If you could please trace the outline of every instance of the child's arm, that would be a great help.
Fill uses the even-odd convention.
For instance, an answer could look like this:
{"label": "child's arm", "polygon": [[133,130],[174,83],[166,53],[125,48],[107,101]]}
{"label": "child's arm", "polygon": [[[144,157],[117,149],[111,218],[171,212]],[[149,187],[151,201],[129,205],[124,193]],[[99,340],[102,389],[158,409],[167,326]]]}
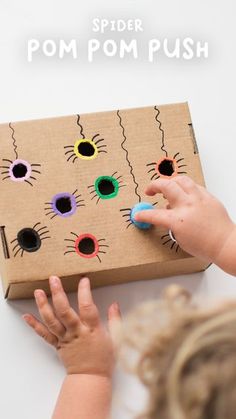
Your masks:
{"label": "child's arm", "polygon": [[[23,316],[26,321],[35,331],[39,335],[56,348],[59,356],[66,369],[67,374],[64,380],[52,418],[57,419],[106,419],[109,415],[111,400],[111,380],[114,363],[114,355],[111,337],[102,324],[97,308],[93,301],[88,278],[84,278],[80,281],[78,289],[78,297],[79,315],[70,305],[59,278],[51,276],[50,281],[53,309],[49,303],[44,290],[35,290],[35,297],[41,318],[43,322],[38,321],[33,315],[27,313]],[[109,307],[108,316],[109,323],[120,319],[119,306],[115,303]]]}
{"label": "child's arm", "polygon": [[76,374],[71,375],[67,375],[64,380],[52,418],[53,419],[107,419],[109,416],[111,401],[111,381],[109,378],[96,375]]}
{"label": "child's arm", "polygon": [[146,190],[146,195],[153,196],[157,193],[162,193],[168,202],[166,209],[145,210],[135,214],[136,221],[152,223],[157,226],[163,226],[172,231],[178,243],[182,249],[191,254],[207,261],[215,263],[224,270],[232,275],[236,275],[236,226],[230,218],[224,206],[202,186],[198,185],[187,176],[178,176],[169,180],[165,179],[161,179],[151,182]]}
{"label": "child's arm", "polygon": [[227,240],[226,240],[214,262],[216,264],[222,269],[227,272],[235,276],[236,276],[236,227],[234,224],[234,228],[232,230],[231,235],[230,233]]}

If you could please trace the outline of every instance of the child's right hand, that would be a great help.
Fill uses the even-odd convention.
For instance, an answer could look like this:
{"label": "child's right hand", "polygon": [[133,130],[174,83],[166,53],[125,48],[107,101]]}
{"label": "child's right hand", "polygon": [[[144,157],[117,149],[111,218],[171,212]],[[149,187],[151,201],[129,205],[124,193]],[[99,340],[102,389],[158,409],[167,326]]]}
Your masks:
{"label": "child's right hand", "polygon": [[159,226],[163,226],[172,231],[180,247],[187,252],[206,261],[217,263],[220,253],[233,234],[235,238],[236,226],[230,218],[226,210],[222,204],[203,187],[197,184],[187,176],[177,176],[169,180],[163,178],[150,183],[145,191],[147,195],[153,196],[157,193],[162,193],[169,203],[165,209],[144,210],[136,213],[135,218],[137,221],[150,223]]}

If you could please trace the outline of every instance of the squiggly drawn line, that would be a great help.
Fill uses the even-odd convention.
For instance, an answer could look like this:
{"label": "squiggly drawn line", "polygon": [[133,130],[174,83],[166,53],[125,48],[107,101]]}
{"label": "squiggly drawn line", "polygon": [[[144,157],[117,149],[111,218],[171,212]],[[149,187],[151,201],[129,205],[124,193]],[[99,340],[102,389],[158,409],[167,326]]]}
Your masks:
{"label": "squiggly drawn line", "polygon": [[164,131],[161,126],[162,126],[162,124],[160,120],[159,121],[158,117],[160,113],[160,111],[155,105],[154,109],[158,112],[157,113],[155,118],[156,120],[159,124],[159,130],[161,131],[162,139],[161,138],[162,144],[161,149],[164,153],[165,151],[166,157],[168,157],[168,154],[165,148],[164,149],[165,145],[164,139],[165,141],[165,135]]}
{"label": "squiggly drawn line", "polygon": [[81,124],[80,123],[80,116],[81,115],[77,114],[77,118],[78,116],[77,120],[77,124],[80,128],[80,134],[83,139],[85,139],[85,136],[83,132],[83,128]]}
{"label": "squiggly drawn line", "polygon": [[124,140],[122,141],[121,146],[124,151],[125,151],[126,155],[126,159],[130,168],[130,172],[133,178],[135,186],[135,193],[138,197],[140,203],[141,201],[141,197],[138,193],[138,188],[139,186],[136,180],[133,172],[133,168],[130,161],[128,157],[128,151],[124,146],[124,144],[127,139],[126,135],[125,134],[125,130],[123,124],[122,126],[122,121],[121,117],[119,113],[119,110],[117,110],[117,115],[119,119],[119,124],[122,129],[122,132]]}
{"label": "squiggly drawn line", "polygon": [[13,144],[14,150],[16,157],[17,160],[18,158],[17,147],[16,143],[16,139],[14,137],[15,131],[12,126],[10,122],[9,124],[9,128],[12,130],[12,134],[11,136],[13,140]]}

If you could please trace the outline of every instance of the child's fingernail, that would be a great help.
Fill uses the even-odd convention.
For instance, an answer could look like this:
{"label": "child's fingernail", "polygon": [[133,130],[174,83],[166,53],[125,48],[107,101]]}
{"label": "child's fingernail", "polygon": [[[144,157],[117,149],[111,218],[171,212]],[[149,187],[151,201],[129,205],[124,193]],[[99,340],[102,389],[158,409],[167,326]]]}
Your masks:
{"label": "child's fingernail", "polygon": [[49,278],[50,286],[54,289],[58,289],[60,284],[59,280],[56,276],[52,276]]}
{"label": "child's fingernail", "polygon": [[44,292],[43,294],[42,290],[35,290],[34,293],[34,295],[37,300],[37,301],[41,302],[44,301]]}
{"label": "child's fingernail", "polygon": [[119,310],[119,304],[117,302],[113,302],[113,304],[112,304],[114,309],[117,310]]}
{"label": "child's fingernail", "polygon": [[27,324],[31,326],[33,326],[34,323],[33,322],[32,316],[27,314],[23,315],[22,317]]}

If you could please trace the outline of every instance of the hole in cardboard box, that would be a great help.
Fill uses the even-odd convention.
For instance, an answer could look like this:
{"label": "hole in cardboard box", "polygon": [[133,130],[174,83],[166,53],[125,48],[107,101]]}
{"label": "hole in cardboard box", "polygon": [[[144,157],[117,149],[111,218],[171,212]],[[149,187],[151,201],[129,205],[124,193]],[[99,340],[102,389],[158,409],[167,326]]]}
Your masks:
{"label": "hole in cardboard box", "polygon": [[174,163],[173,159],[165,158],[158,164],[158,170],[161,175],[165,176],[169,176],[169,177],[173,175],[175,171]]}
{"label": "hole in cardboard box", "polygon": [[[106,244],[105,245],[105,240],[104,238],[98,239],[93,235],[89,233],[79,235],[75,234],[77,233],[71,232],[72,237],[74,238],[67,238],[64,240],[68,242],[67,249],[69,249],[65,251],[64,255],[69,254],[76,253],[79,255],[84,258],[92,258],[96,257],[99,261],[101,264],[101,259],[99,255],[100,254],[106,254],[106,251],[101,249],[107,248],[110,246]],[[76,236],[76,240],[75,241],[74,236]]]}
{"label": "hole in cardboard box", "polygon": [[78,194],[78,189],[76,189],[72,194],[67,192],[58,193],[52,197],[52,201],[51,202],[47,202],[45,203],[46,207],[44,209],[46,212],[47,217],[49,215],[51,219],[59,215],[59,216],[64,217],[68,217],[74,214],[77,208],[80,207],[85,206],[84,201],[85,200],[81,198],[81,194]]}
{"label": "hole in cardboard box", "polygon": [[101,195],[111,195],[115,190],[115,186],[113,181],[109,179],[101,179],[98,183],[97,188],[98,186],[98,190]]}
{"label": "hole in cardboard box", "polygon": [[95,243],[93,239],[89,237],[84,237],[84,238],[80,240],[78,244],[78,248],[79,252],[86,255],[90,255],[94,253],[95,249]]}
{"label": "hole in cardboard box", "polygon": [[4,158],[2,160],[4,164],[0,166],[1,169],[5,169],[0,173],[3,175],[7,175],[2,178],[2,180],[9,179],[10,179],[15,182],[25,182],[29,184],[30,186],[34,186],[33,185],[32,181],[36,181],[36,174],[41,174],[40,170],[38,169],[42,166],[40,164],[32,163],[31,164],[25,160],[19,159],[17,157],[17,159],[13,161]]}
{"label": "hole in cardboard box", "polygon": [[37,231],[31,228],[25,228],[21,230],[20,230],[17,235],[17,239],[19,244],[22,249],[28,252],[34,252],[38,250],[40,248],[41,244],[41,240],[39,235]]}
{"label": "hole in cardboard box", "polygon": [[55,205],[59,213],[64,214],[70,212],[72,209],[72,204],[71,200],[69,196],[63,196],[65,197],[61,197],[56,200]]}
{"label": "hole in cardboard box", "polygon": [[96,179],[95,184],[95,191],[99,197],[103,199],[107,199],[114,198],[118,193],[120,185],[118,181],[119,180],[114,177],[110,176],[101,176]]}
{"label": "hole in cardboard box", "polygon": [[30,178],[34,180],[36,179],[32,176],[31,177],[32,169],[31,164],[25,160],[19,159],[17,159],[11,163],[9,167],[9,174],[10,178],[14,181],[19,181],[21,182],[26,181],[32,185],[29,181],[29,177]]}
{"label": "hole in cardboard box", "polygon": [[95,134],[92,139],[85,138],[77,140],[73,145],[68,145],[64,146],[65,151],[65,155],[68,156],[67,161],[72,161],[73,164],[78,158],[79,158],[83,160],[91,160],[97,157],[99,152],[100,153],[107,153],[107,151],[103,149],[107,147],[107,145],[101,143],[105,141],[104,138],[100,138],[96,139],[99,135],[100,134]]}
{"label": "hole in cardboard box", "polygon": [[29,227],[21,229],[17,234],[16,238],[15,238],[10,242],[13,246],[14,257],[16,257],[20,252],[20,256],[22,257],[24,253],[24,251],[31,252],[36,252],[41,246],[42,241],[50,238],[49,233],[49,229],[48,231],[47,226],[41,226],[41,222],[37,222],[32,228]]}
{"label": "hole in cardboard box", "polygon": [[92,142],[88,141],[84,140],[86,141],[81,141],[78,145],[78,152],[81,156],[90,157],[94,156],[96,149]]}
{"label": "hole in cardboard box", "polygon": [[22,178],[26,176],[28,170],[26,165],[22,163],[18,163],[14,165],[12,169],[12,172],[15,178]]}
{"label": "hole in cardboard box", "polygon": [[94,235],[87,233],[79,236],[77,238],[75,242],[75,249],[78,254],[83,257],[87,258],[91,258],[96,257],[99,251],[99,246],[98,241]]}

